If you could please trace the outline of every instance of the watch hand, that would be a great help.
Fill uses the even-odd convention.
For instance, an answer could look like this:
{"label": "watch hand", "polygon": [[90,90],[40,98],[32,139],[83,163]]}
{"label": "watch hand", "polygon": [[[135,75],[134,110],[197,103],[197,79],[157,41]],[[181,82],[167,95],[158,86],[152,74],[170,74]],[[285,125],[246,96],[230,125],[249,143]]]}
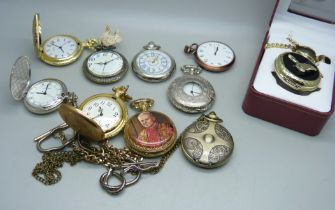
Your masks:
{"label": "watch hand", "polygon": [[214,53],[215,57],[219,49],[217,45],[215,52]]}
{"label": "watch hand", "polygon": [[118,58],[114,58],[110,60],[106,62],[105,61],[105,65],[114,60]]}
{"label": "watch hand", "polygon": [[50,44],[58,48],[62,47],[60,46],[59,46],[53,43]]}
{"label": "watch hand", "polygon": [[36,94],[41,94],[46,95],[46,93],[44,92],[36,92]]}
{"label": "watch hand", "polygon": [[192,89],[190,92],[192,95],[193,97],[194,95],[194,93]]}
{"label": "watch hand", "polygon": [[44,94],[46,94],[49,86],[51,84],[49,83],[48,83],[44,91]]}
{"label": "watch hand", "polygon": [[199,94],[200,96],[200,92],[193,91],[193,93]]}

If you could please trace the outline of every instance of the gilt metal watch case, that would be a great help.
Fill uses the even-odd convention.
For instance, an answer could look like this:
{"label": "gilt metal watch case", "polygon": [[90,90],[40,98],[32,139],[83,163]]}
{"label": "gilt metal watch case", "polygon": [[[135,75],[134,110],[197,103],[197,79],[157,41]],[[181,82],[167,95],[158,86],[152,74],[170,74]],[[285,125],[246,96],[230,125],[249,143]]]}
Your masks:
{"label": "gilt metal watch case", "polygon": [[84,47],[82,42],[77,38],[71,35],[57,35],[50,37],[42,43],[42,36],[41,38],[42,31],[39,13],[34,15],[32,31],[33,33],[33,41],[35,52],[40,59],[44,62],[50,65],[59,66],[63,66],[72,63],[77,60],[80,56],[82,52]]}
{"label": "gilt metal watch case", "polygon": [[62,104],[59,109],[59,112],[63,120],[74,130],[80,135],[87,138],[88,140],[97,141],[105,141],[113,137],[119,133],[123,128],[128,119],[128,110],[126,106],[125,101],[132,99],[126,92],[127,92],[128,87],[124,86],[120,86],[113,88],[114,94],[105,94],[103,93],[94,95],[88,98],[83,101],[78,109],[72,106]]}
{"label": "gilt metal watch case", "polygon": [[176,143],[176,128],[173,122],[169,117],[164,114],[160,112],[154,111],[150,111],[149,108],[153,105],[154,101],[151,99],[146,98],[133,101],[130,104],[131,107],[140,111],[140,112],[131,117],[127,122],[124,129],[124,136],[125,142],[129,149],[134,152],[144,157],[156,157],[164,155],[172,149]]}
{"label": "gilt metal watch case", "polygon": [[175,71],[176,65],[175,61],[171,55],[164,51],[160,50],[160,46],[151,41],[148,44],[144,46],[144,50],[137,54],[134,58],[132,62],[132,68],[135,73],[139,78],[148,82],[160,82],[166,80],[171,77],[171,76]]}
{"label": "gilt metal watch case", "polygon": [[215,112],[211,112],[207,115],[203,115],[197,119],[197,121],[193,123],[182,133],[181,138],[181,144],[182,150],[185,156],[194,164],[200,167],[207,168],[215,168],[224,165],[228,161],[232,154],[234,148],[234,144],[233,139],[231,135],[227,129],[220,124],[222,121],[216,114]]}
{"label": "gilt metal watch case", "polygon": [[320,85],[322,77],[323,77],[318,67],[319,62],[323,62],[327,64],[331,63],[331,59],[324,55],[317,55],[313,49],[309,47],[300,45],[289,36],[287,39],[289,40],[290,44],[272,43],[267,43],[264,48],[277,48],[290,49],[292,52],[285,52],[276,57],[274,64],[274,69],[272,72],[272,74],[275,78],[278,85],[291,92],[296,94],[303,95],[309,95],[310,93],[321,90]]}
{"label": "gilt metal watch case", "polygon": [[210,108],[213,104],[215,100],[215,92],[213,86],[205,79],[197,75],[201,72],[201,68],[193,65],[185,65],[181,68],[185,75],[174,80],[170,85],[168,89],[168,97],[171,103],[178,109],[184,112],[191,113],[196,113],[203,112]]}

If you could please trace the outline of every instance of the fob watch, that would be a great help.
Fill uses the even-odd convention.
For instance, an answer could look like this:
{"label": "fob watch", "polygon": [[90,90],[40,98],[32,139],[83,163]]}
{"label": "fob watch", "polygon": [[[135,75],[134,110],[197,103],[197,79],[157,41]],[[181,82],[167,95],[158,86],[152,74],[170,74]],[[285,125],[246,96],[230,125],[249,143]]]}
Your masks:
{"label": "fob watch", "polygon": [[87,57],[84,63],[83,67],[85,76],[90,80],[96,83],[101,84],[108,84],[113,83],[119,80],[124,76],[128,69],[128,62],[124,56],[117,52],[112,50],[102,50],[94,53]]}
{"label": "fob watch", "polygon": [[136,75],[143,80],[150,82],[160,82],[165,80],[171,77],[175,70],[176,65],[174,60],[172,56],[165,52],[160,50],[160,46],[156,45],[155,43],[151,41],[147,45],[143,46],[144,50],[137,54],[133,60],[132,67]]}
{"label": "fob watch", "polygon": [[289,36],[287,39],[289,40],[290,44],[272,43],[267,43],[265,48],[278,48],[289,49],[293,52],[285,52],[280,54],[275,60],[274,65],[274,69],[272,73],[276,80],[278,85],[291,92],[296,94],[303,95],[308,95],[313,92],[320,90],[320,84],[322,77],[322,75],[318,67],[319,62],[323,62],[327,64],[331,63],[331,59],[324,55],[316,55],[315,51],[309,47],[300,45]]}
{"label": "fob watch", "polygon": [[128,118],[128,113],[125,101],[129,100],[132,98],[126,93],[128,88],[129,87],[122,86],[113,88],[114,94],[97,94],[92,96],[88,98],[83,101],[78,109],[72,106],[62,104],[59,109],[59,113],[65,122],[80,135],[94,141],[103,141],[115,136],[122,130]]}
{"label": "fob watch", "polygon": [[215,100],[215,93],[214,89],[210,83],[205,79],[197,75],[202,71],[200,67],[192,65],[185,65],[181,68],[185,75],[174,80],[170,85],[168,89],[168,97],[171,103],[177,108],[182,111],[189,113],[197,113],[205,111],[212,106]]}
{"label": "fob watch", "polygon": [[32,29],[33,33],[33,37],[35,52],[40,59],[46,63],[52,65],[57,66],[61,66],[69,64],[77,60],[81,54],[83,49],[83,45],[81,41],[77,38],[73,36],[69,35],[56,35],[49,38],[43,42],[41,35],[42,31],[39,14],[35,14],[33,21],[33,27]]}
{"label": "fob watch", "polygon": [[23,56],[18,58],[12,68],[10,78],[10,88],[12,96],[16,100],[23,100],[25,105],[28,110],[36,114],[44,114],[49,113],[57,109],[61,104],[63,102],[76,103],[76,97],[73,93],[69,93],[64,83],[60,80],[51,78],[43,79],[35,83],[30,85],[31,70],[30,66],[29,57]]}
{"label": "fob watch", "polygon": [[216,114],[215,112],[210,112],[209,114],[201,116],[193,123],[188,127],[184,131],[181,136],[181,144],[182,150],[187,159],[196,165],[200,167],[207,168],[215,168],[224,165],[228,161],[232,154],[234,148],[234,144],[233,139],[231,135],[227,129],[220,124],[222,121]]}
{"label": "fob watch", "polygon": [[130,150],[144,157],[156,157],[164,155],[172,149],[176,143],[176,128],[174,124],[170,118],[164,114],[160,112],[154,111],[149,111],[149,108],[153,105],[154,101],[151,99],[145,98],[143,99],[139,99],[131,102],[130,106],[135,109],[139,110],[140,112],[129,119],[126,124],[124,130],[124,138],[127,145]]}
{"label": "fob watch", "polygon": [[194,43],[189,46],[185,46],[184,51],[187,54],[194,54],[197,64],[206,70],[214,72],[221,72],[226,70],[234,63],[235,59],[235,55],[231,47],[228,46],[228,45],[218,41],[210,41],[199,44]]}

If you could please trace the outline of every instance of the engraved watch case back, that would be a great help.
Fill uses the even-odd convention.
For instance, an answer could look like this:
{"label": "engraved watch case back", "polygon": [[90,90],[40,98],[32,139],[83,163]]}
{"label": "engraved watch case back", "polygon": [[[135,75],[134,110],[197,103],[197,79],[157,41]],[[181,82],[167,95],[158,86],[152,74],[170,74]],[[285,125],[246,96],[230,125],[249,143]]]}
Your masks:
{"label": "engraved watch case back", "polygon": [[30,65],[29,58],[25,56],[22,56],[17,59],[14,64],[11,71],[10,78],[10,87],[11,93],[14,99],[17,100],[22,100],[25,96],[29,88],[31,75],[31,69]]}
{"label": "engraved watch case back", "polygon": [[194,164],[200,167],[207,168],[215,168],[224,165],[228,161],[232,154],[234,148],[234,144],[233,139],[229,131],[220,124],[223,121],[213,112],[211,112],[207,115],[202,115],[197,121],[193,123],[182,133],[181,140],[181,144],[182,150],[185,156]]}
{"label": "engraved watch case back", "polygon": [[131,117],[126,124],[124,130],[124,136],[125,142],[129,149],[134,152],[144,157],[148,157],[148,158],[161,156],[165,154],[171,150],[176,143],[176,128],[173,122],[169,117],[164,114],[160,112],[153,111],[149,111],[148,108],[152,106],[154,100],[150,99],[139,99],[131,102],[131,107],[135,108],[140,110],[140,112]]}

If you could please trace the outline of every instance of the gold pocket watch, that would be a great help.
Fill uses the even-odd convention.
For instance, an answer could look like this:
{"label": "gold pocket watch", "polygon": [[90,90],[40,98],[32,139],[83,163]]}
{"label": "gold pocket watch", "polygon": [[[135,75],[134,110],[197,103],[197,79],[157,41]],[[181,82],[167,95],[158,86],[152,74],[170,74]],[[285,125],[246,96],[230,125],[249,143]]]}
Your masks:
{"label": "gold pocket watch", "polygon": [[320,90],[320,83],[323,76],[322,75],[318,67],[318,63],[322,61],[327,64],[331,64],[331,59],[324,55],[317,56],[314,50],[309,47],[300,45],[296,42],[289,36],[287,39],[289,40],[290,44],[270,43],[266,44],[265,48],[278,48],[289,49],[293,52],[285,52],[280,54],[275,60],[274,65],[274,69],[272,72],[272,74],[275,78],[278,84],[285,89],[293,93],[301,95],[307,95],[313,92]]}
{"label": "gold pocket watch", "polygon": [[184,52],[187,54],[194,54],[197,64],[206,70],[214,72],[221,72],[226,70],[233,64],[235,60],[235,56],[234,52],[231,47],[226,44],[223,43],[218,41],[209,41],[201,44],[198,44],[194,43],[189,46],[185,45]]}
{"label": "gold pocket watch", "polygon": [[33,113],[38,114],[45,114],[49,113],[58,109],[63,102],[68,103],[75,104],[77,98],[74,93],[69,93],[64,83],[60,80],[52,78],[48,78],[44,79],[38,81],[33,84],[30,84],[31,74],[30,62],[28,57],[23,56],[18,58],[12,68],[10,78],[10,88],[12,96],[15,100],[23,100],[24,104],[27,109]]}
{"label": "gold pocket watch", "polygon": [[71,35],[56,35],[49,38],[43,42],[41,35],[42,31],[39,14],[35,14],[33,21],[33,27],[32,29],[33,33],[33,37],[35,52],[40,59],[46,63],[52,65],[57,66],[61,66],[66,65],[72,63],[78,59],[82,52],[83,48],[83,43],[77,38]]}
{"label": "gold pocket watch", "polygon": [[172,149],[176,143],[176,128],[174,124],[170,118],[164,114],[160,112],[154,111],[149,111],[149,108],[153,105],[154,101],[151,99],[146,98],[144,99],[139,99],[131,102],[130,106],[135,109],[140,110],[140,112],[129,119],[126,124],[124,130],[124,136],[125,142],[129,149],[134,152],[144,157],[156,157],[164,155]]}
{"label": "gold pocket watch", "polygon": [[33,35],[35,52],[41,60],[48,64],[56,66],[63,66],[72,63],[78,59],[82,53],[83,48],[88,48],[94,51],[98,51],[90,55],[84,62],[83,69],[85,76],[90,80],[96,83],[103,84],[109,84],[118,81],[124,76],[128,69],[128,62],[124,56],[114,50],[114,45],[122,40],[122,39],[118,32],[113,33],[110,27],[108,25],[105,30],[100,39],[89,39],[84,42],[82,42],[76,37],[69,35],[56,35],[49,38],[42,43],[40,18],[39,14],[35,14],[33,22]]}
{"label": "gold pocket watch", "polygon": [[185,156],[194,164],[200,167],[207,168],[215,168],[224,165],[228,161],[232,154],[234,148],[234,144],[233,139],[229,131],[220,124],[222,121],[216,114],[215,112],[210,112],[209,114],[201,116],[184,131],[181,136],[181,144],[182,150]]}
{"label": "gold pocket watch", "polygon": [[99,141],[104,141],[118,134],[123,128],[128,118],[128,111],[126,106],[124,102],[129,100],[132,98],[126,93],[128,88],[129,87],[122,86],[117,87],[113,88],[114,94],[97,94],[90,97],[84,100],[81,104],[78,109],[72,106],[62,104],[59,109],[59,113],[65,122],[80,135],[90,140]]}

